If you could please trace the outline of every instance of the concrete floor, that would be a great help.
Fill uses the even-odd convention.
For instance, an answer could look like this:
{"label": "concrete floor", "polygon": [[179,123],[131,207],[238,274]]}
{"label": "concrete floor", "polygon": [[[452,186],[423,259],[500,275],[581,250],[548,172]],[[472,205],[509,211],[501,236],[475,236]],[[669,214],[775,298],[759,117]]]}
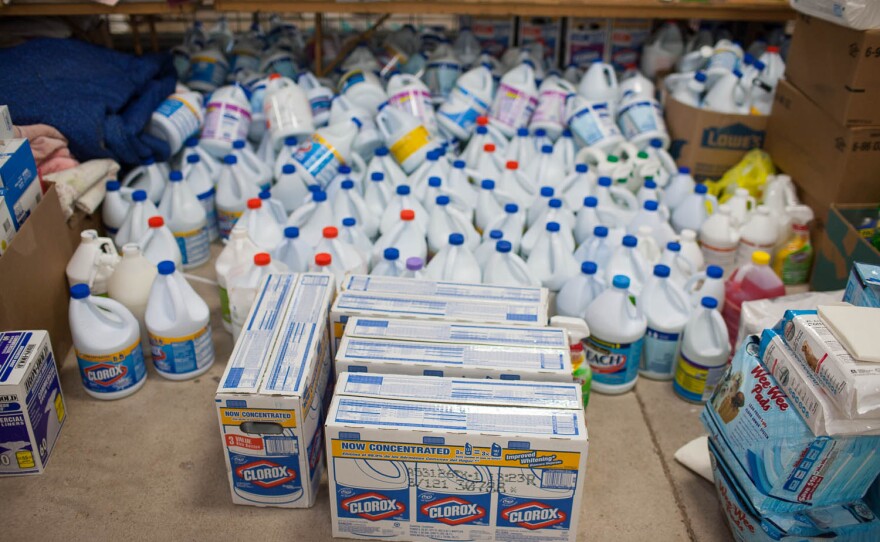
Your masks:
{"label": "concrete floor", "polygon": [[[220,326],[217,289],[208,284],[192,282],[197,290],[215,311],[213,324],[217,361],[208,373],[192,381],[174,382],[163,379],[151,370],[146,385],[137,394],[116,402],[99,402],[84,394],[74,358],[69,356],[60,373],[69,415],[44,475],[0,479],[2,540],[224,540],[228,539],[330,541],[329,503],[324,483],[314,509],[290,510],[235,506],[231,503],[213,397],[232,346],[231,337]],[[675,398],[670,384],[641,380],[633,392],[616,397],[593,394],[587,413],[590,443],[585,494],[578,540],[617,541],[667,540],[724,541],[731,539],[712,485],[673,460],[674,450],[703,433],[698,418],[700,408]],[[205,266],[195,274],[213,278],[213,266]]]}

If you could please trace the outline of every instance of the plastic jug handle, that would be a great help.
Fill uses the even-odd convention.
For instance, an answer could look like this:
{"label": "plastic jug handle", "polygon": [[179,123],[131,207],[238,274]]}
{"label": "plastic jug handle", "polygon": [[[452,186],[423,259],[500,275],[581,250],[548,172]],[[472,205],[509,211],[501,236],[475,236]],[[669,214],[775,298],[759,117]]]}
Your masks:
{"label": "plastic jug handle", "polygon": [[121,304],[111,299],[93,295],[89,297],[89,302],[98,309],[93,311],[96,317],[106,324],[113,327],[122,328],[125,323],[124,313],[119,312],[120,307],[124,308]]}
{"label": "plastic jug handle", "polygon": [[757,204],[756,200],[753,196],[749,195],[747,198],[747,209],[750,210],[755,210],[757,206]]}
{"label": "plastic jug handle", "polygon": [[361,156],[356,153],[352,153],[350,157],[351,164],[352,168],[352,172],[358,175],[359,177],[364,178],[367,166],[365,162]]}
{"label": "plastic jug handle", "polygon": [[[187,306],[183,301],[183,293],[180,286],[174,278],[174,275],[170,275],[165,277],[173,307],[174,312],[177,317],[181,315],[190,315]],[[181,280],[187,280],[181,276]]]}
{"label": "plastic jug handle", "polygon": [[687,266],[687,271],[688,275],[693,275],[696,271],[692,262],[687,258],[679,254],[678,261],[684,261]]}
{"label": "plastic jug handle", "polygon": [[710,215],[714,213],[717,209],[719,204],[717,197],[711,194],[706,194],[704,201],[708,201],[711,205],[711,208],[706,210]]}
{"label": "plastic jug handle", "polygon": [[707,274],[704,272],[700,272],[692,275],[685,283],[683,287],[684,291],[689,294],[693,293],[693,291],[697,282],[702,279],[704,280],[707,278]]}

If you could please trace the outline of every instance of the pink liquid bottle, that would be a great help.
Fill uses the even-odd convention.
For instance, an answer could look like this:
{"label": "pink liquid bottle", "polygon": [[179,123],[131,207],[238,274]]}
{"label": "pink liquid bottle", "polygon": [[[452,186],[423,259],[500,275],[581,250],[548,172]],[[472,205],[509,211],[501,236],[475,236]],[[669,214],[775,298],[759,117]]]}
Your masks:
{"label": "pink liquid bottle", "polygon": [[752,254],[751,262],[745,264],[736,269],[731,275],[725,286],[725,303],[722,311],[722,315],[727,326],[731,343],[731,351],[735,350],[741,314],[741,307],[743,302],[762,299],[769,299],[785,295],[785,288],[783,282],[770,267],[770,255],[763,251],[757,251]]}

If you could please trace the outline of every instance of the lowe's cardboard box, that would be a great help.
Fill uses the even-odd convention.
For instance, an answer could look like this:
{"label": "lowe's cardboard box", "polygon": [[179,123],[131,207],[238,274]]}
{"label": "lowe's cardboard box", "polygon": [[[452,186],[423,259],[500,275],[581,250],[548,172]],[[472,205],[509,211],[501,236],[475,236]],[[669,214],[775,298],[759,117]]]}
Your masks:
{"label": "lowe's cardboard box", "polygon": [[331,364],[326,320],[335,285],[332,274],[272,274],[265,279],[221,380],[215,397],[233,503],[290,508],[306,508],[314,504],[323,469],[323,427]]}
{"label": "lowe's cardboard box", "polygon": [[880,30],[858,31],[799,13],[787,57],[786,78],[839,124],[846,125],[880,125]]}
{"label": "lowe's cardboard box", "polygon": [[66,417],[66,409],[48,333],[44,331],[9,331],[0,333],[0,476],[38,474],[44,471]]}
{"label": "lowe's cardboard box", "polygon": [[581,509],[588,441],[578,384],[428,378],[387,375],[341,374],[327,420],[328,477],[334,537],[418,541],[457,540],[576,541]]}
{"label": "lowe's cardboard box", "polygon": [[880,201],[880,126],[858,126],[848,127],[835,120],[802,92],[787,81],[780,81],[768,127],[765,149],[779,168],[790,175],[807,195],[804,199],[819,207],[815,209],[818,220],[823,221],[832,202],[850,204]]}
{"label": "lowe's cardboard box", "polygon": [[693,176],[699,180],[707,179],[719,180],[729,168],[737,164],[748,151],[763,147],[767,130],[768,116],[726,114],[693,107],[682,103],[667,95],[665,102],[665,117],[671,140],[670,152],[679,166],[689,167]]}

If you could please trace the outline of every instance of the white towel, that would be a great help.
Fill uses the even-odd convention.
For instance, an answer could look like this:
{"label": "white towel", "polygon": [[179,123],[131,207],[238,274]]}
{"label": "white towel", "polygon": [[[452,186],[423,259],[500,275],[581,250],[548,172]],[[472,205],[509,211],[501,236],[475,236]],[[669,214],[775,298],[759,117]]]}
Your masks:
{"label": "white towel", "polygon": [[701,436],[691,441],[683,446],[675,452],[674,457],[678,462],[710,482],[714,482],[707,436]]}

